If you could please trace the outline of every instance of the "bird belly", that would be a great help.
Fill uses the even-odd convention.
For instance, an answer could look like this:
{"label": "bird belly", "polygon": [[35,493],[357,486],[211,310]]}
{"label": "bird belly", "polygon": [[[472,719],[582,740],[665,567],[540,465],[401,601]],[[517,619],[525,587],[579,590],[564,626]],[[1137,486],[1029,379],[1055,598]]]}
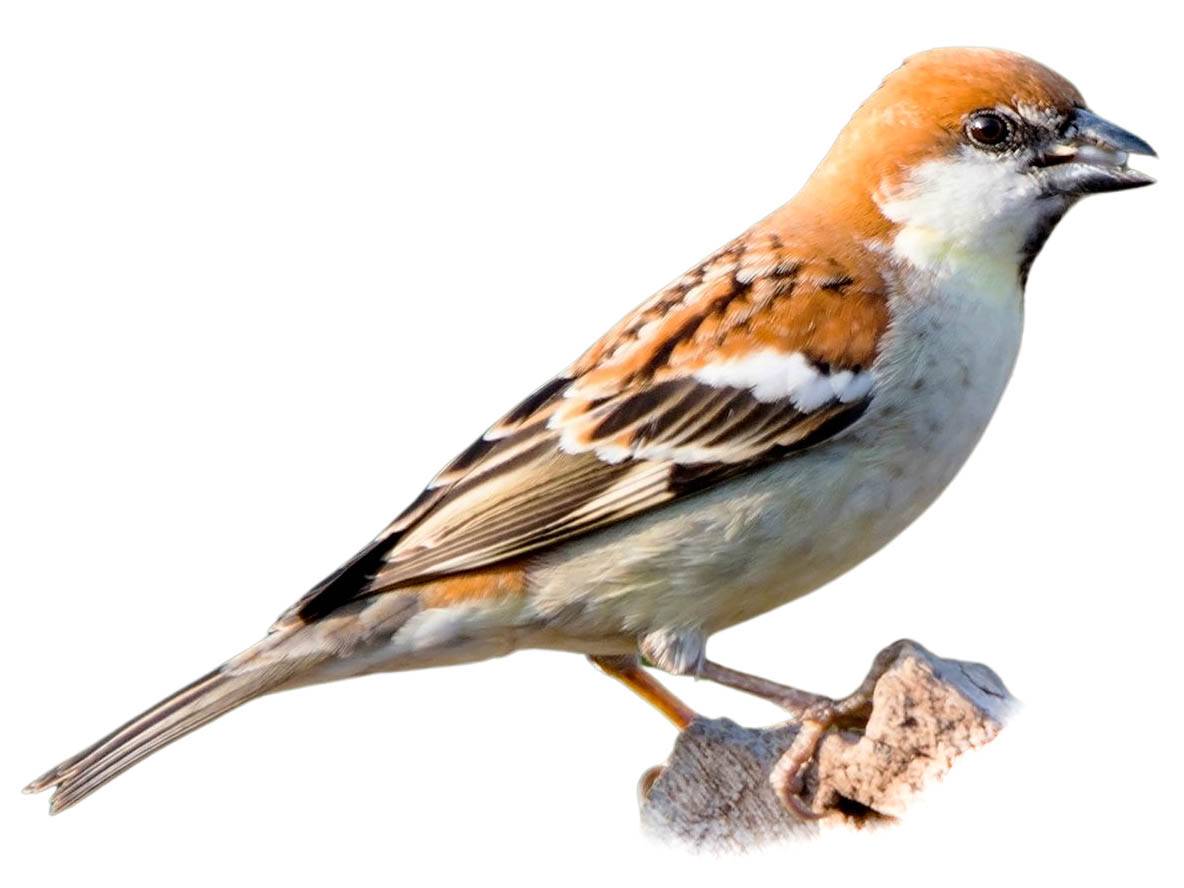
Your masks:
{"label": "bird belly", "polygon": [[738,479],[547,553],[530,569],[527,617],[544,628],[548,646],[580,648],[581,640],[616,636],[638,637],[656,632],[703,636],[759,614],[813,591],[870,556],[910,524],[950,482],[981,436],[1007,383],[1018,349],[1022,324],[1021,293],[981,295],[931,290],[925,298],[897,306],[896,323],[873,370],[877,383],[873,401],[860,421],[838,437]]}

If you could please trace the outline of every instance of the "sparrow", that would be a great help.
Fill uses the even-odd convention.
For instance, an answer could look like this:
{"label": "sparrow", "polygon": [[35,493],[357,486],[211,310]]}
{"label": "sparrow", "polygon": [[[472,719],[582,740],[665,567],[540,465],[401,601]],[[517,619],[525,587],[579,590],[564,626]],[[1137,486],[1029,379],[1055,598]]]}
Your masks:
{"label": "sparrow", "polygon": [[708,636],[807,594],[869,557],[915,520],[949,483],[978,442],[1008,382],[1020,343],[1025,288],[1031,264],[1060,218],[1084,195],[1136,188],[1154,180],[1126,165],[1130,154],[1155,155],[1149,144],[1092,112],[1071,82],[1031,59],[998,49],[946,48],[911,56],[860,107],[797,196],[642,303],[565,370],[513,408],[436,476],[416,500],[352,558],[282,613],[263,639],[32,782],[25,791],[53,790],[51,813],[68,808],[158,749],[262,694],[371,673],[471,662],[533,647],[579,653],[641,695],[681,728],[696,716],[646,669],[700,677],[773,700],[801,720],[798,739],[769,777],[783,803],[806,817],[801,775],[823,733],[867,711],[869,687],[834,701],[726,667],[705,656]]}

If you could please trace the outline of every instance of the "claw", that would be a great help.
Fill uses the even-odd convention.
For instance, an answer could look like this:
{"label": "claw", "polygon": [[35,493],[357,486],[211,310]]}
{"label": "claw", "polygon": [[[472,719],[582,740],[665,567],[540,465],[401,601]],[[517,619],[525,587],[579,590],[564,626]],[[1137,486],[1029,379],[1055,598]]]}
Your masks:
{"label": "claw", "polygon": [[827,813],[817,813],[802,796],[807,765],[813,760],[824,737],[831,728],[864,730],[872,711],[873,694],[878,681],[903,652],[914,647],[914,642],[904,639],[894,643],[880,652],[862,683],[852,694],[838,700],[807,692],[722,666],[709,660],[705,661],[701,673],[702,677],[772,702],[794,715],[800,726],[792,743],[773,768],[768,778],[775,793],[785,808],[802,820],[811,821],[823,818]]}
{"label": "claw", "polygon": [[829,700],[813,704],[801,717],[799,730],[792,743],[775,765],[768,778],[776,795],[783,806],[801,820],[812,821],[821,819],[824,815],[815,811],[802,796],[806,768],[813,759],[824,736],[837,720],[836,705]]}

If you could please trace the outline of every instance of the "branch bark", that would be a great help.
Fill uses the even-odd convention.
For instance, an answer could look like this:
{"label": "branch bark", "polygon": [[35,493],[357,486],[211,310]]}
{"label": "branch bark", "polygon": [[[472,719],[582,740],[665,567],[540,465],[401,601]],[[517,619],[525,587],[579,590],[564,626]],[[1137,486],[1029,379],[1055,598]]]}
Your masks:
{"label": "branch bark", "polygon": [[[997,675],[984,665],[940,658],[913,641],[899,641],[877,657],[889,663],[874,683],[871,714],[863,730],[833,731],[825,735],[807,768],[803,798],[819,819],[856,826],[895,819],[928,782],[942,778],[960,754],[992,741],[1017,705]],[[799,731],[793,721],[764,728],[745,728],[727,719],[698,719],[680,734],[668,762],[645,773],[639,787],[642,827],[655,837],[700,848],[721,851],[742,850],[770,842],[816,833],[816,822],[801,820],[780,804],[769,783],[769,773]]]}

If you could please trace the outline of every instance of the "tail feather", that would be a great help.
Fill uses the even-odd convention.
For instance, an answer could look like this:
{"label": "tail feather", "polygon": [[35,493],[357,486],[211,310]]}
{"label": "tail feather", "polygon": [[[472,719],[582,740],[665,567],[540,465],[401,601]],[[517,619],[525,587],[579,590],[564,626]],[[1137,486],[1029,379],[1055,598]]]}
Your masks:
{"label": "tail feather", "polygon": [[282,685],[297,671],[296,664],[281,657],[257,657],[258,649],[252,649],[176,692],[117,729],[91,746],[32,781],[23,791],[34,794],[54,787],[49,813],[55,814],[75,804],[149,755],[250,700]]}
{"label": "tail feather", "polygon": [[[374,670],[377,664],[390,669],[424,664],[412,656],[403,664],[374,657],[388,652],[390,639],[419,609],[419,598],[411,592],[374,597],[364,608],[344,608],[311,624],[296,620],[280,623],[257,644],[153,706],[81,752],[32,781],[23,791],[33,793],[54,789],[49,812],[55,814],[75,804],[151,754],[256,697],[272,691],[329,681]],[[444,650],[453,651],[445,639]]]}

